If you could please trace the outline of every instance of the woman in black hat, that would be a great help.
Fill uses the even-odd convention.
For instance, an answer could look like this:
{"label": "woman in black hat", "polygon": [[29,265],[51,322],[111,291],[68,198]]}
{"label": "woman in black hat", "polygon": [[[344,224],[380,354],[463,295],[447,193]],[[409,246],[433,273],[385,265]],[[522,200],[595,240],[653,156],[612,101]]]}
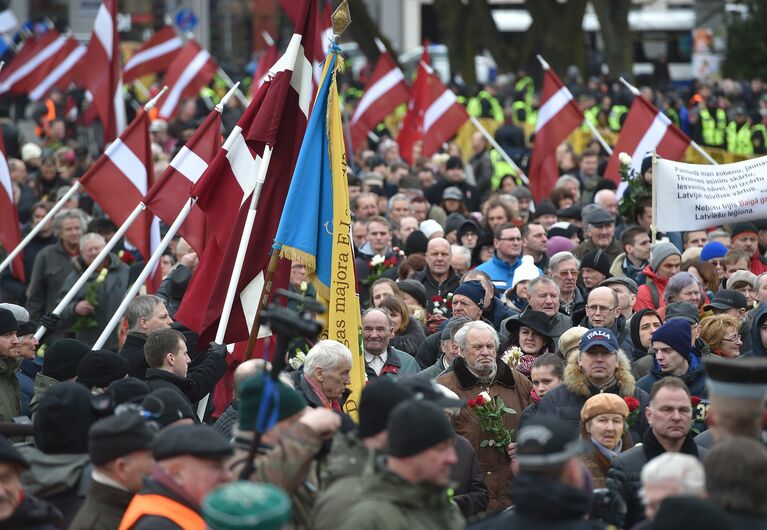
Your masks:
{"label": "woman in black hat", "polygon": [[506,321],[506,327],[509,333],[509,337],[504,356],[510,357],[505,361],[529,379],[533,363],[537,357],[545,353],[556,351],[556,346],[553,340],[554,336],[549,325],[550,319],[545,313],[529,309],[511,318]]}

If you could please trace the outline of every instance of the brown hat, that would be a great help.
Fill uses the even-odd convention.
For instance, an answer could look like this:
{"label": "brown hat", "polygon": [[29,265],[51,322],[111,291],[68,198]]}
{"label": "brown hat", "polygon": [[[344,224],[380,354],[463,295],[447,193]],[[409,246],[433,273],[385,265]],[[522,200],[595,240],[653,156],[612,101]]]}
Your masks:
{"label": "brown hat", "polygon": [[572,351],[577,350],[580,346],[580,342],[582,337],[589,329],[581,326],[576,326],[571,328],[570,328],[561,335],[558,342],[558,349],[560,353],[566,361]]}
{"label": "brown hat", "polygon": [[625,420],[629,414],[628,406],[622,397],[615,394],[607,393],[601,393],[593,396],[585,402],[581,410],[581,425],[585,425],[588,421],[601,414],[621,414]]}

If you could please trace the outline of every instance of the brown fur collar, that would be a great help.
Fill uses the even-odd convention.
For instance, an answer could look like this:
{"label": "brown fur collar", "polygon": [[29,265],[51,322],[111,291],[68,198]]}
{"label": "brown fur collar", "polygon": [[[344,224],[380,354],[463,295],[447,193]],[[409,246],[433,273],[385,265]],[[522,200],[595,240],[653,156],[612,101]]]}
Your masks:
{"label": "brown fur collar", "polygon": [[[477,378],[469,369],[465,361],[461,356],[454,360],[453,369],[459,385],[462,390],[467,390],[479,384]],[[513,375],[512,370],[506,363],[499,360],[497,362],[497,372],[494,381],[508,388],[516,388],[516,382]]]}
{"label": "brown fur collar", "polygon": [[[594,394],[593,388],[581,370],[577,362],[580,351],[573,351],[568,359],[564,375],[564,384],[572,393],[588,398]],[[631,372],[630,363],[628,359],[623,352],[619,350],[617,354],[618,356],[618,364],[615,376],[619,394],[623,397],[634,395],[635,389],[635,380]]]}

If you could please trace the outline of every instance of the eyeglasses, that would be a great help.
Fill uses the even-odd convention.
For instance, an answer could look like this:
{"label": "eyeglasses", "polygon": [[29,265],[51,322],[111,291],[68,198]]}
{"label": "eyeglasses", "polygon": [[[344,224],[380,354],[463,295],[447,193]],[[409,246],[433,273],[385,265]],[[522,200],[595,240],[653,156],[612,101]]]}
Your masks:
{"label": "eyeglasses", "polygon": [[735,343],[742,343],[742,338],[738,335],[734,335],[736,336],[722,338],[722,341],[732,342]]}
{"label": "eyeglasses", "polygon": [[560,276],[564,277],[569,276],[574,276],[572,277],[578,276],[579,272],[578,270],[562,270],[564,271],[559,271],[556,273]]}
{"label": "eyeglasses", "polygon": [[599,305],[586,305],[585,308],[587,312],[596,313],[606,313],[612,310],[616,309],[617,306],[612,307],[608,307]]}

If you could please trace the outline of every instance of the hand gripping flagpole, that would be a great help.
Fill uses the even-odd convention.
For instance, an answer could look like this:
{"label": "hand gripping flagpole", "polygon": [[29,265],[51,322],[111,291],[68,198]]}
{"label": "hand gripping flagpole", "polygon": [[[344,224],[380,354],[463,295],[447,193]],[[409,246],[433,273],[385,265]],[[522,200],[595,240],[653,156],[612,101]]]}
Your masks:
{"label": "hand gripping flagpole", "polygon": [[[134,283],[125,295],[120,305],[117,309],[93,346],[93,350],[100,349],[107,340],[127,309],[127,307],[137,294],[161,258],[165,250],[188,216],[196,200],[195,198],[190,198],[185,204],[166,234],[158,246]],[[238,81],[221,100],[219,104],[215,107],[214,111],[221,113],[223,108],[234,93],[234,92],[239,85]]]}
{"label": "hand gripping flagpole", "polygon": [[[609,155],[613,155],[613,150],[609,145],[604,138],[589,120],[584,118],[584,123],[586,123],[589,128],[591,133],[598,141],[603,148]],[[542,66],[543,70],[550,70],[550,66],[541,55],[536,55],[536,57]],[[574,99],[571,93],[567,87],[564,87],[571,99]]]}
{"label": "hand gripping flagpole", "polygon": [[[138,217],[146,208],[143,202],[139,202],[132,212],[85,271],[81,275],[77,281],[52,312],[58,316],[77,294],[93,273],[102,263],[106,258],[111,250],[124,235]],[[168,87],[166,86],[151,100],[145,106],[145,111],[150,110],[165,92]],[[35,334],[35,339],[40,340],[47,329],[44,325],[41,325]]]}
{"label": "hand gripping flagpole", "polygon": [[[718,165],[718,162],[711,157],[698,143],[691,139],[690,140],[690,145],[710,163],[714,165]],[[621,82],[634,96],[641,97],[641,93],[637,88],[632,85],[622,77],[618,78]]]}

